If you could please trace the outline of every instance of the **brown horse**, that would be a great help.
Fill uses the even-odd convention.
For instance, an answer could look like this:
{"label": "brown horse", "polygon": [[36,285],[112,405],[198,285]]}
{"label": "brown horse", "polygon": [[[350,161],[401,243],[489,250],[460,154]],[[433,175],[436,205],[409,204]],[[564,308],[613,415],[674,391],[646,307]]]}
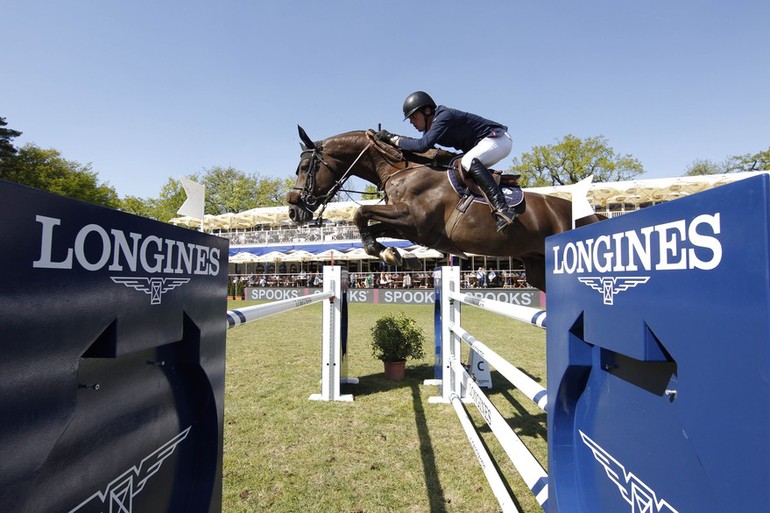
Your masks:
{"label": "brown horse", "polygon": [[[465,257],[467,253],[518,258],[524,263],[528,284],[545,291],[545,237],[571,229],[571,202],[560,198],[525,191],[526,211],[502,232],[497,232],[493,215],[487,205],[475,202],[461,215],[457,210],[460,198],[447,179],[445,166],[436,166],[436,158],[454,154],[434,150],[430,155],[405,153],[380,141],[372,131],[352,131],[314,143],[299,126],[300,138],[304,144],[294,189],[287,194],[290,218],[298,225],[311,221],[316,211],[330,201],[350,176],[357,176],[375,185],[385,193],[386,204],[359,206],[354,219],[367,253],[392,265],[420,269],[417,259],[401,255],[396,248],[387,248],[375,239],[382,237],[405,239],[434,249]],[[599,221],[602,217],[594,215],[577,221],[579,226]]]}

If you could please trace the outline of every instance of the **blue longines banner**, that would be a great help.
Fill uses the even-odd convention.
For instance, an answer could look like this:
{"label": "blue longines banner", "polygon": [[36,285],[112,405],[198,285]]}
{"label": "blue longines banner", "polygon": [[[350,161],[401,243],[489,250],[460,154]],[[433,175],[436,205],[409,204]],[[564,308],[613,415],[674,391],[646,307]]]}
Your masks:
{"label": "blue longines banner", "polygon": [[0,328],[3,332],[0,347],[0,456],[0,512],[220,512],[226,320],[227,242],[222,239],[0,181],[0,284]]}
{"label": "blue longines banner", "polygon": [[766,511],[770,502],[770,381],[770,214],[770,179],[762,175],[551,237],[547,239],[549,300],[547,341],[548,371],[549,512],[712,513],[731,511]]}

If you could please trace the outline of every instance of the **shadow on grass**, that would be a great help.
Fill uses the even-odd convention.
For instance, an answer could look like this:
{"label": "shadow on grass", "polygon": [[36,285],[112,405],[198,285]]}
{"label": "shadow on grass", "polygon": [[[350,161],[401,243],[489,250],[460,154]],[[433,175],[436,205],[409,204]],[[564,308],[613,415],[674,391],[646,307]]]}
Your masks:
{"label": "shadow on grass", "polygon": [[393,381],[385,378],[384,372],[360,377],[358,385],[353,385],[344,393],[352,393],[357,397],[387,392],[396,389],[409,388],[412,394],[415,417],[415,426],[417,431],[424,478],[429,500],[431,513],[446,513],[446,500],[439,476],[434,456],[434,451],[429,431],[420,389],[424,380],[433,378],[433,365],[422,364],[415,366],[407,366],[404,381]]}
{"label": "shadow on grass", "polygon": [[[529,412],[521,401],[511,394],[516,388],[501,374],[496,370],[491,372],[490,379],[494,385],[492,389],[487,389],[486,392],[489,397],[498,394],[515,409],[519,415],[506,419],[509,426],[520,436],[539,437],[547,442],[547,415],[545,412],[534,414]],[[530,375],[533,380],[537,382],[542,381],[538,378]],[[529,404],[535,404],[527,399],[523,399]],[[487,426],[485,431],[490,432]]]}

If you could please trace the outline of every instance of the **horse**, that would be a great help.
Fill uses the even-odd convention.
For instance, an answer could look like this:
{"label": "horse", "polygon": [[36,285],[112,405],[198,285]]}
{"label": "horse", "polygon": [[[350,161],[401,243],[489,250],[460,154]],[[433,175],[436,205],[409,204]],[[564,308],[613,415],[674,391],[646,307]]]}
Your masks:
{"label": "horse", "polygon": [[[446,167],[447,157],[457,155],[443,150],[433,150],[425,155],[403,152],[379,139],[374,131],[350,131],[315,142],[298,126],[302,149],[295,186],[286,196],[290,219],[299,225],[312,221],[317,210],[321,207],[320,218],[326,205],[339,191],[350,176],[356,176],[375,185],[385,195],[386,203],[360,206],[354,215],[354,221],[367,254],[380,259],[387,264],[409,269],[420,269],[419,261],[409,255],[403,255],[395,248],[388,248],[378,241],[379,236],[403,239],[440,251],[467,258],[467,253],[519,259],[524,265],[527,283],[545,292],[545,237],[572,229],[572,214],[571,201],[524,190],[524,211],[503,232],[498,232],[492,212],[488,206],[479,202],[465,203],[465,211],[461,214],[457,208],[462,202],[447,178]],[[577,227],[602,220],[602,216],[592,215],[578,220]]]}

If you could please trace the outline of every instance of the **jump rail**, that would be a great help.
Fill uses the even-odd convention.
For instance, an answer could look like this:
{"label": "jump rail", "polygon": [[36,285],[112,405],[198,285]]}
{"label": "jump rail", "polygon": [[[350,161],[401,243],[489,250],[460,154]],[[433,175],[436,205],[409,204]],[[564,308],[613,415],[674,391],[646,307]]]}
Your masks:
{"label": "jump rail", "polygon": [[442,376],[439,382],[442,396],[429,398],[430,402],[451,403],[454,408],[494,493],[503,511],[518,511],[497,469],[491,462],[491,458],[480,440],[464,406],[465,402],[473,401],[491,430],[540,505],[545,508],[548,497],[548,477],[547,473],[477,384],[461,362],[461,345],[464,341],[477,355],[491,365],[539,407],[545,411],[547,407],[547,391],[532,379],[500,356],[461,327],[461,303],[473,306],[542,328],[546,327],[546,313],[542,310],[485,299],[460,292],[460,273],[458,267],[443,267],[440,298],[441,304]]}
{"label": "jump rail", "polygon": [[341,266],[323,266],[323,291],[319,293],[228,311],[227,316],[228,329],[251,322],[323,301],[323,337],[321,371],[321,394],[311,394],[309,400],[330,401],[353,401],[352,394],[340,394],[340,383],[357,384],[359,379],[345,377],[347,370],[346,343],[347,333],[347,271],[343,272]]}

